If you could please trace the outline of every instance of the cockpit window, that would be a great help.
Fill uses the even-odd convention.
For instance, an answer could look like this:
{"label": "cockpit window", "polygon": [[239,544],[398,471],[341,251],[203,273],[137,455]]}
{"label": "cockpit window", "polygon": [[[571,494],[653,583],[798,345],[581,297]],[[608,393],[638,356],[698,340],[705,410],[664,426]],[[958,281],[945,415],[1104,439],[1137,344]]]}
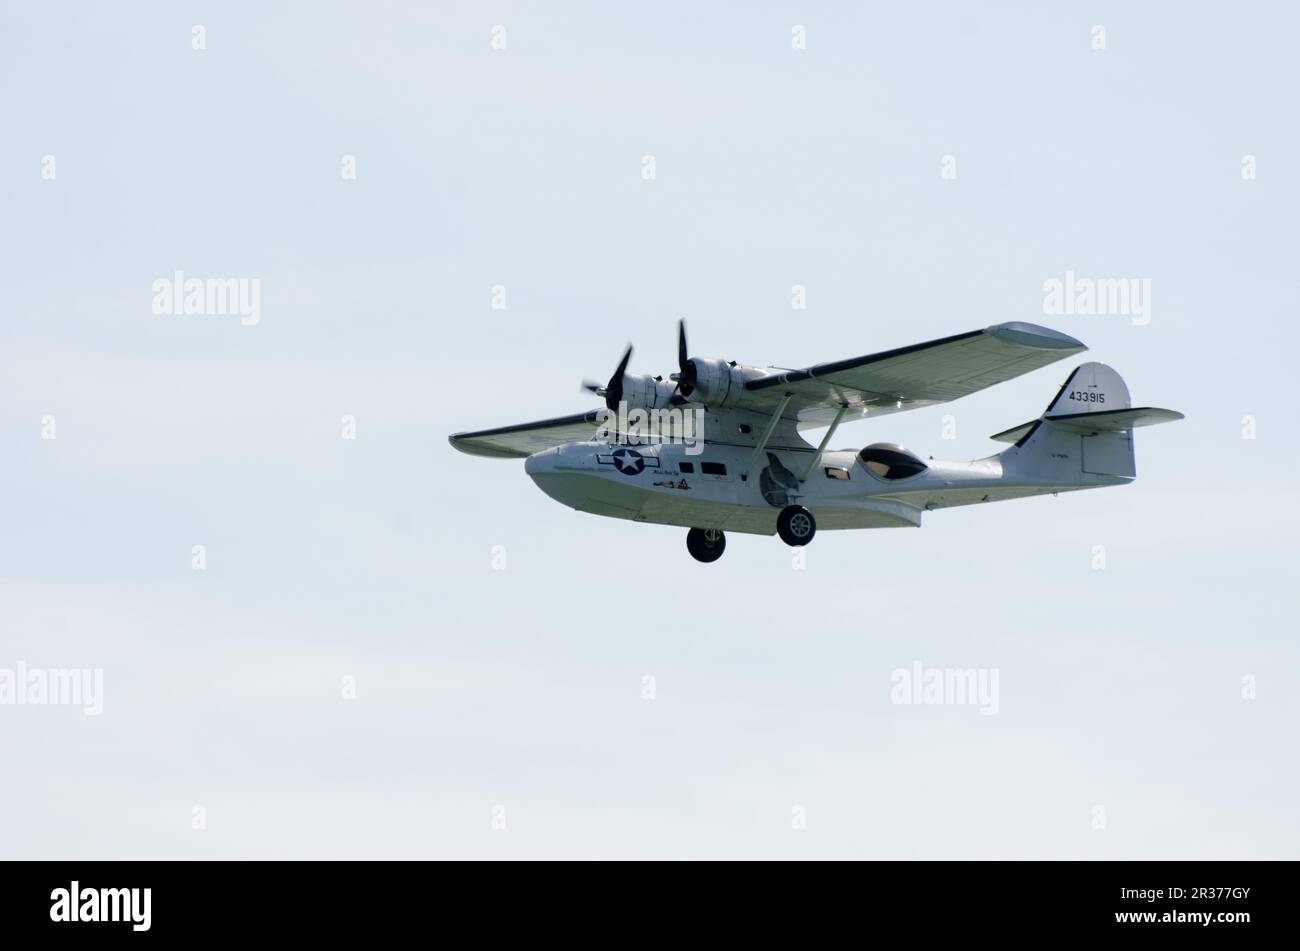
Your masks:
{"label": "cockpit window", "polygon": [[919,474],[927,469],[926,464],[918,457],[901,446],[894,444],[879,443],[868,446],[859,452],[859,458],[869,471],[882,479],[891,480],[903,479]]}

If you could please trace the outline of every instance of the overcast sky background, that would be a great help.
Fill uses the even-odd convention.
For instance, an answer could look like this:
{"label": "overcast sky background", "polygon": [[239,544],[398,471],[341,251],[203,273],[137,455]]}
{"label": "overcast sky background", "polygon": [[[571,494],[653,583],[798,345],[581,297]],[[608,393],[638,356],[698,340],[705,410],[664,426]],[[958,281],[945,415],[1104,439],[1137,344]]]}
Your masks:
{"label": "overcast sky background", "polygon": [[[102,667],[105,710],[0,705],[0,856],[23,857],[855,856],[860,857],[1295,857],[1300,853],[1295,504],[1298,197],[1297,12],[1286,4],[760,5],[758,9],[591,4],[4,4],[0,30],[0,415],[4,527],[0,542],[0,666]],[[933,513],[917,530],[819,533],[801,571],[778,539],[735,535],[717,565],[690,559],[682,530],[578,515],[547,499],[513,462],[460,456],[446,434],[590,409],[579,380],[606,377],[630,339],[636,371],[670,372],[680,316],[696,355],[793,366],[869,353],[1011,320],[1040,322],[1079,337],[1126,378],[1136,403],[1181,409],[1187,421],[1139,432],[1134,486]],[[1003,449],[987,436],[1037,416],[1077,359],[945,406],[843,427],[837,447],[892,440],[937,457],[971,459]],[[180,269],[190,276],[261,279],[261,321],[153,315],[151,283]],[[1000,711],[890,704],[890,672],[914,663],[999,669]],[[1151,323],[1120,316],[1044,317],[1042,284],[1065,273],[1152,281]],[[208,570],[190,570],[194,544],[207,547]],[[807,286],[807,310],[791,310],[793,284]],[[807,50],[791,50],[793,25],[807,26]],[[941,156],[956,156],[957,179],[940,179]],[[506,287],[506,310],[490,308],[492,285]],[[342,156],[356,156],[357,180],[341,178]]]}

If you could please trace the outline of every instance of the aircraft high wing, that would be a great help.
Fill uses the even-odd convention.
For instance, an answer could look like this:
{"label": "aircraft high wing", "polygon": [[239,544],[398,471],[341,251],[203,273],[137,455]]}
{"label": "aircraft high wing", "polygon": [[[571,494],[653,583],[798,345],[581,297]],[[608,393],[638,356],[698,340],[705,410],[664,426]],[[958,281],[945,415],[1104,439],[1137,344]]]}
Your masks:
{"label": "aircraft high wing", "polygon": [[797,419],[800,430],[830,424],[842,406],[848,406],[844,418],[875,416],[948,402],[1011,379],[1087,349],[1084,344],[1071,336],[1036,325],[1016,321],[885,352],[767,375],[745,382],[744,408],[773,412],[788,393],[791,397],[783,415]]}
{"label": "aircraft high wing", "polygon": [[590,440],[598,430],[597,409],[588,412],[547,420],[467,433],[457,433],[450,437],[450,445],[468,454],[501,458],[522,458],[543,450],[567,443]]}
{"label": "aircraft high wing", "polygon": [[[801,369],[757,368],[729,362],[687,357],[684,324],[679,327],[679,371],[669,379],[625,372],[632,350],[628,348],[607,385],[586,384],[586,388],[604,398],[611,412],[621,405],[650,410],[698,404],[714,414],[751,414],[801,429],[838,425],[841,421],[892,413],[948,402],[1019,376],[1087,349],[1083,343],[1065,334],[1029,323],[1010,322],[914,345]],[[599,410],[557,418],[450,436],[452,446],[470,454],[498,457],[524,457],[555,446],[592,439],[600,427]]]}

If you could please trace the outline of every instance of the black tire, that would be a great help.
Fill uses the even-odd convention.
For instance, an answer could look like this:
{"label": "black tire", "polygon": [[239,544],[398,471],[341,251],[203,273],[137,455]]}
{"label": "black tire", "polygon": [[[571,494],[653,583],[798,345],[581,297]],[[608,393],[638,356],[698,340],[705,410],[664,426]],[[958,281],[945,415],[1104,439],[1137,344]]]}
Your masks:
{"label": "black tire", "polygon": [[788,545],[796,547],[807,545],[813,539],[816,529],[815,520],[811,512],[802,506],[790,505],[781,511],[777,520],[777,531],[783,541]]}
{"label": "black tire", "polygon": [[691,555],[700,562],[709,563],[716,561],[725,551],[726,543],[725,534],[721,530],[693,528],[688,531],[687,538],[687,546]]}

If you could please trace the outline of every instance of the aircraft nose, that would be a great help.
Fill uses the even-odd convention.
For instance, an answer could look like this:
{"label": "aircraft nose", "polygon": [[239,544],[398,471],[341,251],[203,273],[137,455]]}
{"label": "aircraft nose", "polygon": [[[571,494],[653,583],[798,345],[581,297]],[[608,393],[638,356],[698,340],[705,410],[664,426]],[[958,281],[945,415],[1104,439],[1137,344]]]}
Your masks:
{"label": "aircraft nose", "polygon": [[551,448],[528,456],[525,461],[525,471],[530,476],[553,471],[559,454],[558,448]]}
{"label": "aircraft nose", "polygon": [[525,471],[542,491],[551,498],[573,508],[581,510],[587,502],[590,491],[589,477],[561,465],[565,461],[562,447],[556,447],[533,454],[525,459]]}

